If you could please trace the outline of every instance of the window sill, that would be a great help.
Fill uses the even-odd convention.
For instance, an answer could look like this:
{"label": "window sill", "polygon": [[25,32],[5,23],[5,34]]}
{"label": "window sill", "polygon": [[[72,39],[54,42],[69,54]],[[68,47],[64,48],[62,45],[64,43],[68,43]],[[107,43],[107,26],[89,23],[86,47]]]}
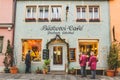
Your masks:
{"label": "window sill", "polygon": [[49,20],[47,18],[43,19],[44,18],[40,18],[39,17],[38,22],[49,22]]}
{"label": "window sill", "polygon": [[100,22],[100,19],[89,19],[89,22]]}
{"label": "window sill", "polygon": [[76,22],[87,22],[86,19],[77,19]]}
{"label": "window sill", "polygon": [[52,19],[51,22],[61,22],[61,19]]}
{"label": "window sill", "polygon": [[36,22],[36,19],[34,18],[25,18],[25,22]]}

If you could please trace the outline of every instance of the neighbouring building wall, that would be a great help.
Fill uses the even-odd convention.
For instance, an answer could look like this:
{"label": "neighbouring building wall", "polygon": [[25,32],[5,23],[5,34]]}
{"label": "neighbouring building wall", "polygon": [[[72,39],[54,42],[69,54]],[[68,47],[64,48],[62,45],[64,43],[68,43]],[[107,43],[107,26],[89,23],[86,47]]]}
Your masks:
{"label": "neighbouring building wall", "polygon": [[114,25],[115,32],[115,36],[116,40],[120,42],[120,30],[119,32],[120,28],[120,0],[110,0],[110,20],[111,34],[111,38],[113,42],[113,33],[112,29],[113,31],[113,27]]}
{"label": "neighbouring building wall", "polygon": [[13,42],[13,0],[0,0],[0,40],[1,38],[0,46],[1,44],[0,48],[1,52],[0,50],[0,72],[3,72],[4,70],[4,66],[3,62],[5,53],[6,52],[7,44],[7,40],[10,40],[11,45]]}
{"label": "neighbouring building wall", "polygon": [[13,14],[12,16],[13,10],[13,0],[0,0],[0,23],[12,23],[12,18]]}

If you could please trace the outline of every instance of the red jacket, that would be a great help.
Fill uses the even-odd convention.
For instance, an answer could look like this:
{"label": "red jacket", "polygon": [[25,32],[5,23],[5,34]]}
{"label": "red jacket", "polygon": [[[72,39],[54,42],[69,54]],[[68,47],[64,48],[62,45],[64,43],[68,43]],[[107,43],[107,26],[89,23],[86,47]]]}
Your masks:
{"label": "red jacket", "polygon": [[79,63],[81,67],[84,66],[86,66],[87,59],[87,55],[83,54],[82,54],[79,59]]}
{"label": "red jacket", "polygon": [[97,60],[96,56],[91,56],[89,60],[88,67],[89,65],[91,70],[96,70]]}

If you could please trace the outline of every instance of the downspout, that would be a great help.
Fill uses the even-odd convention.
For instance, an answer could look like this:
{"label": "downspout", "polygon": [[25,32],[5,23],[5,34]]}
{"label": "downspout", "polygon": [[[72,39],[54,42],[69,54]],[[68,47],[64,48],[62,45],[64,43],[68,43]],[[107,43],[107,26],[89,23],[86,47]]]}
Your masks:
{"label": "downspout", "polygon": [[[12,18],[13,26],[13,39],[12,43],[13,49],[13,58],[15,59],[14,56],[15,58],[14,53],[15,55],[14,50],[14,42],[15,36],[14,38],[15,34],[15,28],[16,16],[16,7],[17,3],[16,0],[13,0],[13,14]],[[14,59],[13,61],[13,65],[15,65],[15,61]]]}

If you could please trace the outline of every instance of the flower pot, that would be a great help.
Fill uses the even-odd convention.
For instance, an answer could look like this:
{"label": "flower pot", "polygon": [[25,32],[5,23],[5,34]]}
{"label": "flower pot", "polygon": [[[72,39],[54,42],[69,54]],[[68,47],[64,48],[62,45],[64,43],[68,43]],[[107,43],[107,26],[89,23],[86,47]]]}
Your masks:
{"label": "flower pot", "polygon": [[43,69],[43,74],[47,74],[48,71],[45,69]]}
{"label": "flower pot", "polygon": [[107,70],[106,73],[106,75],[111,77],[115,76],[115,70]]}
{"label": "flower pot", "polygon": [[14,74],[18,73],[18,68],[15,66],[14,66],[10,68],[10,73]]}

